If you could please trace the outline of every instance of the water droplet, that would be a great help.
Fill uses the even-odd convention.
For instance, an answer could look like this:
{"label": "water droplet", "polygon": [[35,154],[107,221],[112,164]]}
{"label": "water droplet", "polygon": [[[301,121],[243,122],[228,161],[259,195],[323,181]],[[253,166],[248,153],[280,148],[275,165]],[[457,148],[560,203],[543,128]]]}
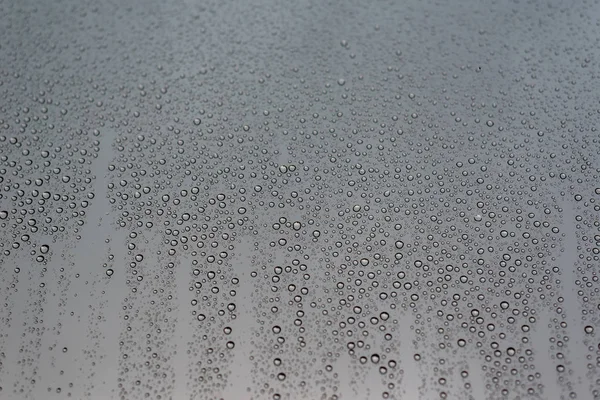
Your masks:
{"label": "water droplet", "polygon": [[586,326],[585,326],[584,330],[586,334],[591,334],[595,331],[594,330],[593,326],[589,325],[588,325]]}

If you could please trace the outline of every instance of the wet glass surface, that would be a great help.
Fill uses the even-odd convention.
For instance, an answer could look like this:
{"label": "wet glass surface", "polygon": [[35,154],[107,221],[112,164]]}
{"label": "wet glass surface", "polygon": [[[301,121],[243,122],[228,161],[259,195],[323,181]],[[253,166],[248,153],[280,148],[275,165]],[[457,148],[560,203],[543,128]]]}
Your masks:
{"label": "wet glass surface", "polygon": [[599,1],[296,1],[178,1],[0,0],[0,399],[600,399],[600,158]]}

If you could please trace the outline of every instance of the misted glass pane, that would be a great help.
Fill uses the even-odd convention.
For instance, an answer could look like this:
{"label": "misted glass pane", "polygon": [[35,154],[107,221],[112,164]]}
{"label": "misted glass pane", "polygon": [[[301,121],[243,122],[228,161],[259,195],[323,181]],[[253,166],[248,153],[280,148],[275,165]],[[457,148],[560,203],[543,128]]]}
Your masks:
{"label": "misted glass pane", "polygon": [[312,1],[0,0],[0,399],[175,399],[325,399],[543,399],[600,399],[600,34],[598,1],[433,1]]}

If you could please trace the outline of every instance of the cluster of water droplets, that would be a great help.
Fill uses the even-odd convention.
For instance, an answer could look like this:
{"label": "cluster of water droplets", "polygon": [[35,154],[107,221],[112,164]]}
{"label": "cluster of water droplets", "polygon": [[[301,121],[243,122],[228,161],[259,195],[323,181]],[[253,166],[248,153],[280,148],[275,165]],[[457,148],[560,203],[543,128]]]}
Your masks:
{"label": "cluster of water droplets", "polygon": [[[357,3],[304,6],[271,2],[264,8],[236,1],[236,12],[219,3],[103,4],[67,1],[38,4],[4,4],[2,59],[7,61],[0,69],[0,298],[0,398],[211,399],[215,398],[326,399],[360,398],[583,399],[600,397],[600,325],[600,176],[598,126],[600,113],[593,41],[595,26],[588,13],[533,4],[498,7],[470,2],[456,7],[429,2],[366,7]],[[595,6],[581,1],[582,11]]]}

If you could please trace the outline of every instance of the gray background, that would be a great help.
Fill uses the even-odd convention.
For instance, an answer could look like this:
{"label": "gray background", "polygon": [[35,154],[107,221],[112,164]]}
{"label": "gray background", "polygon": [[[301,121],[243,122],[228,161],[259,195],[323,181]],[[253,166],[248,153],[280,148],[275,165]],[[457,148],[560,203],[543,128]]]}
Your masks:
{"label": "gray background", "polygon": [[0,399],[419,399],[598,399],[600,221],[598,54],[600,5],[590,1],[410,1],[406,2],[154,1],[0,1],[0,181]]}

